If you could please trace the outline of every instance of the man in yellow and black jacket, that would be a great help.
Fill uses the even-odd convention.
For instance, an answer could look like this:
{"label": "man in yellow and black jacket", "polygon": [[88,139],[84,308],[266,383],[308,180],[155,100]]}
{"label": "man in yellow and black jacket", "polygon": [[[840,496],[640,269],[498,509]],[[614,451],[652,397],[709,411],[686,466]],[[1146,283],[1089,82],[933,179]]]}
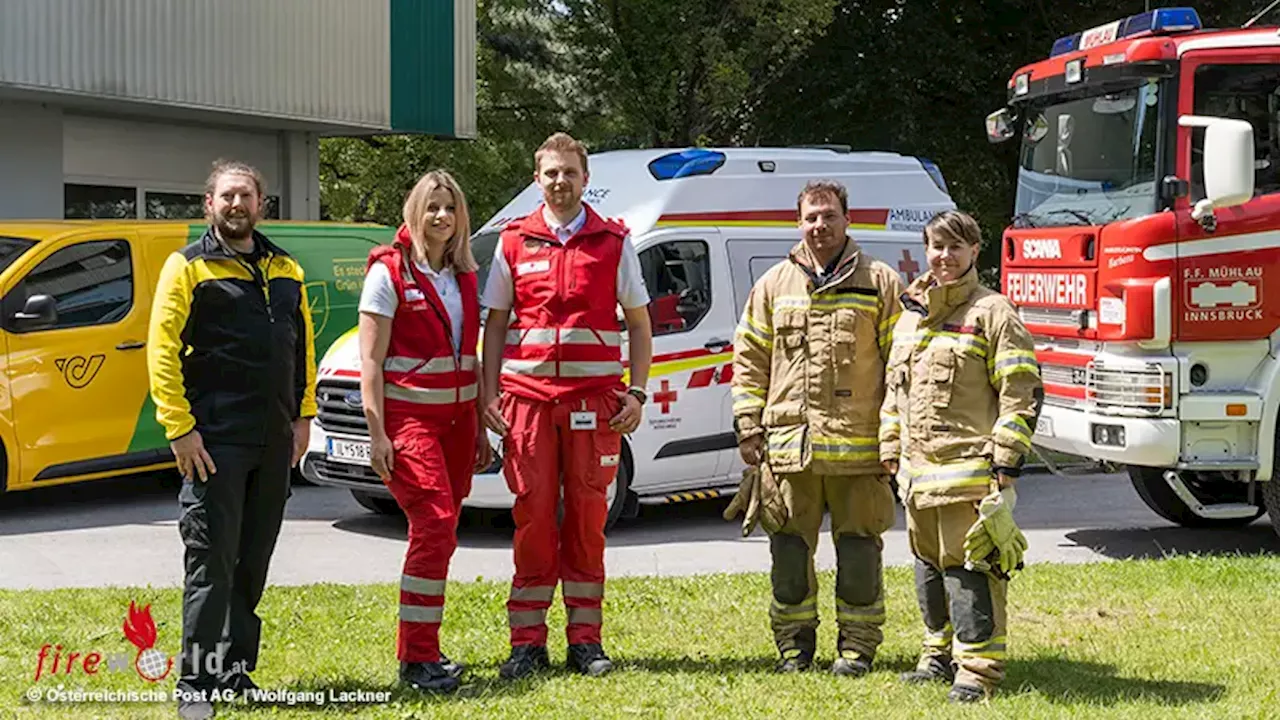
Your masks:
{"label": "man in yellow and black jacket", "polygon": [[180,496],[179,531],[186,547],[183,616],[183,649],[178,687],[188,698],[179,705],[182,717],[212,718],[211,691],[254,687],[247,673],[256,667],[261,621],[254,611],[264,591],[269,561],[280,529],[289,492],[291,471],[308,444],[310,420],[316,414],[314,342],[300,264],[255,229],[263,199],[261,178],[254,169],[236,162],[216,166],[205,195],[211,225],[199,240],[169,256],[161,272],[151,316],[147,351],[151,393],[184,480]]}

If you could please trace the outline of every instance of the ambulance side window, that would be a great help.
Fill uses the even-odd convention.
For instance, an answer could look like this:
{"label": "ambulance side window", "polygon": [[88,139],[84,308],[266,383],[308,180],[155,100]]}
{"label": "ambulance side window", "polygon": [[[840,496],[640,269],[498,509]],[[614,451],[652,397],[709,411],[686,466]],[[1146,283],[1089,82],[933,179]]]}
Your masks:
{"label": "ambulance side window", "polygon": [[[1194,114],[1241,119],[1251,122],[1255,147],[1255,196],[1280,191],[1280,64],[1231,64],[1227,65],[1203,65],[1195,70]],[[1192,128],[1191,185],[1191,203],[1205,198],[1203,171],[1203,128]]]}
{"label": "ambulance side window", "polygon": [[650,296],[649,312],[654,336],[683,332],[694,328],[711,308],[711,277],[708,245],[704,241],[682,240],[663,243],[643,250],[639,255],[643,279]]}
{"label": "ambulance side window", "polygon": [[[57,250],[31,270],[8,294],[3,301],[5,329],[11,332],[25,332],[109,324],[122,320],[133,306],[134,288],[129,244],[123,240],[102,240],[79,243]],[[27,321],[17,316],[24,311],[28,299],[39,295],[52,297],[54,309],[52,323]]]}

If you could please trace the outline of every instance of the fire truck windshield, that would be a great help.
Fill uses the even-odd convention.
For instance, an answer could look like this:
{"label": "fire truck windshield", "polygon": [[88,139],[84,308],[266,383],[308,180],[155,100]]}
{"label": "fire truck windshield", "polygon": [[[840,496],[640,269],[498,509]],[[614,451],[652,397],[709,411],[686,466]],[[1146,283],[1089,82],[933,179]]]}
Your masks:
{"label": "fire truck windshield", "polygon": [[1126,90],[1071,99],[1049,97],[1022,110],[1024,122],[1016,198],[1016,223],[1025,226],[1095,225],[1154,212],[1156,201],[1156,150],[1158,126],[1158,86],[1152,83]]}

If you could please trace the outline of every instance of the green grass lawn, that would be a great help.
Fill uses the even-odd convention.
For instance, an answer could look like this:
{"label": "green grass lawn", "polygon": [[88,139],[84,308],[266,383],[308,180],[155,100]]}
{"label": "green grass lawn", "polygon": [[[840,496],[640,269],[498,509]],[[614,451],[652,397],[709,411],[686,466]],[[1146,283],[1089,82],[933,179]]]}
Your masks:
{"label": "green grass lawn", "polygon": [[[720,717],[745,718],[923,717],[944,711],[950,717],[1265,718],[1280,714],[1280,557],[1178,558],[1155,561],[1130,561],[1077,566],[1034,565],[1013,582],[1010,603],[1010,662],[1005,690],[987,707],[952,708],[945,702],[946,686],[908,687],[896,678],[915,663],[920,627],[908,568],[889,569],[886,638],[873,675],[853,681],[826,673],[834,648],[832,572],[822,574],[819,670],[797,676],[773,675],[774,654],[767,622],[768,579],[762,574],[686,578],[610,580],[607,590],[605,640],[618,668],[610,677],[592,680],[559,669],[512,685],[497,680],[497,665],[506,657],[505,583],[450,583],[443,649],[472,668],[462,689],[453,697],[429,700],[395,689],[394,622],[397,594],[393,585],[269,588],[261,610],[265,621],[262,662],[254,677],[263,688],[307,692],[395,690],[389,702],[379,704],[222,706],[219,717],[309,717],[329,714],[377,718],[579,718]],[[99,590],[0,592],[0,717],[173,717],[174,704],[30,704],[25,701],[41,645],[58,642],[67,651],[132,652],[120,629],[130,600],[152,604],[161,651],[178,652],[181,598],[177,590],[103,589]],[[146,690],[149,686],[131,671],[43,678],[38,687]],[[564,661],[563,610],[552,610],[551,658]],[[172,690],[171,678],[152,687]]]}

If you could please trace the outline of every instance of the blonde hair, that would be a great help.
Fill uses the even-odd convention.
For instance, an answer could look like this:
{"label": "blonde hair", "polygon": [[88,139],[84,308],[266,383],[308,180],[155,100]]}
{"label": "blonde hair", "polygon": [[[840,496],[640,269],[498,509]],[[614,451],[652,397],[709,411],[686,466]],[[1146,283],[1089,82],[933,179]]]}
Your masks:
{"label": "blonde hair", "polygon": [[965,212],[954,210],[947,210],[934,215],[925,226],[923,233],[923,240],[927,246],[932,236],[960,241],[971,246],[982,246],[982,236],[980,227],[975,219]]}
{"label": "blonde hair", "polygon": [[548,152],[576,153],[580,160],[584,174],[588,173],[588,164],[587,151],[584,145],[566,133],[562,132],[557,132],[547,138],[535,152],[534,156],[535,162],[535,172],[539,169],[542,156]]}
{"label": "blonde hair", "polygon": [[473,255],[470,242],[470,220],[465,195],[456,180],[445,170],[438,169],[426,173],[419,179],[406,198],[403,208],[403,220],[413,238],[424,237],[425,219],[430,195],[436,188],[443,188],[451,193],[455,207],[454,234],[446,243],[444,261],[457,272],[475,272],[479,266]]}

